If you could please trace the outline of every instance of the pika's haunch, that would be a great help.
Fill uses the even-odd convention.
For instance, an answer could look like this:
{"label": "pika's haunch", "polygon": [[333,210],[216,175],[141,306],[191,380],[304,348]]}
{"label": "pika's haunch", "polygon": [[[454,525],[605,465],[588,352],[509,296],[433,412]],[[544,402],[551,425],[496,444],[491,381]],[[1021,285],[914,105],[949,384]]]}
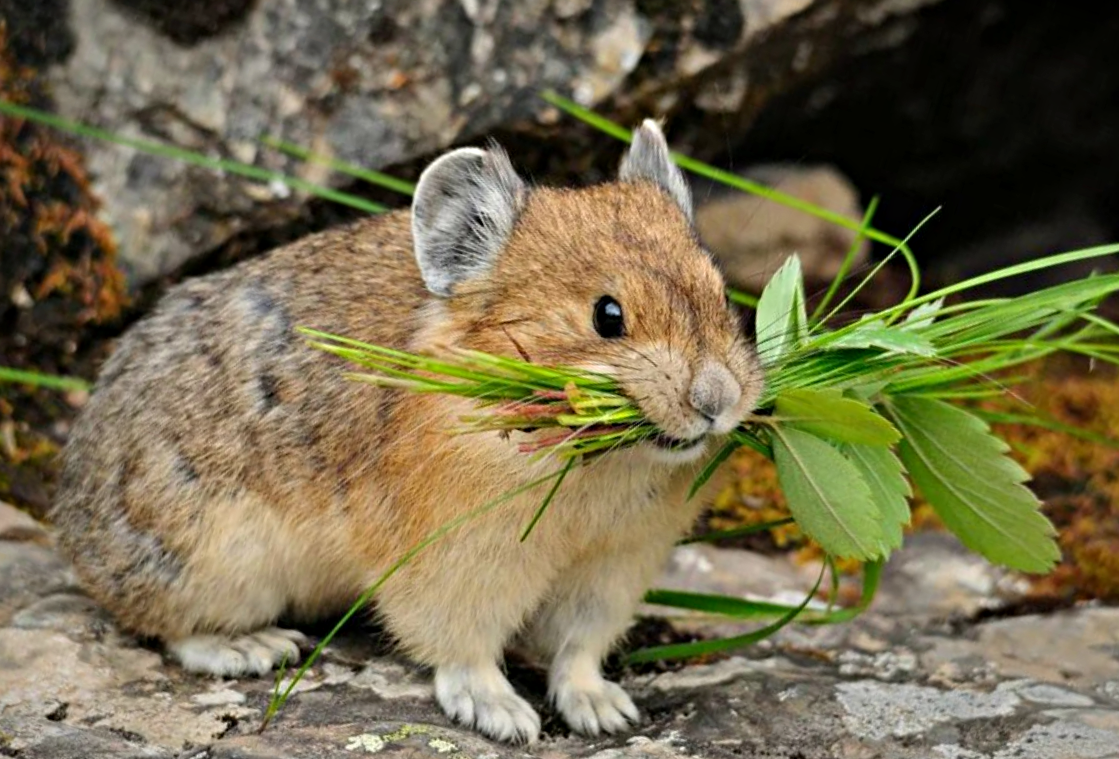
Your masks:
{"label": "pika's haunch", "polygon": [[502,652],[514,642],[549,662],[549,698],[572,728],[588,734],[619,731],[640,717],[628,694],[601,674],[601,661],[628,626],[636,606],[678,538],[692,526],[701,500],[685,498],[706,450],[747,416],[761,391],[761,371],[724,294],[724,279],[695,236],[690,194],[657,125],[648,120],[637,130],[616,182],[579,190],[529,188],[499,148],[454,150],[433,162],[421,176],[412,208],[306,238],[229,270],[182,283],[127,332],[107,364],[65,450],[62,482],[53,513],[61,541],[89,592],[130,631],[159,639],[185,669],[223,676],[258,675],[298,655],[303,635],[273,626],[281,615],[306,620],[343,611],[403,553],[443,524],[558,467],[518,453],[519,436],[446,434],[470,405],[464,400],[381,389],[343,378],[344,363],[309,347],[293,328],[302,325],[414,352],[448,344],[612,374],[664,434],[573,469],[528,541],[518,539],[544,494],[535,489],[468,523],[420,554],[384,585],[376,600],[377,612],[407,654],[433,667],[437,700],[449,715],[497,739],[529,741],[539,734],[540,718],[501,673]]}

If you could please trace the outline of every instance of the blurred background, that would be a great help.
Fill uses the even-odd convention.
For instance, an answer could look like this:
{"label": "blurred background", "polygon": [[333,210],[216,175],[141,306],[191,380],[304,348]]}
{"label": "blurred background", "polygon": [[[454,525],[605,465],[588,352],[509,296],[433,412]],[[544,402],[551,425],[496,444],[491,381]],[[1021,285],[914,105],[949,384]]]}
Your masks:
{"label": "blurred background", "polygon": [[[325,161],[342,161],[411,181],[440,150],[494,138],[509,150],[517,166],[539,183],[586,184],[611,177],[624,145],[540,99],[549,88],[625,126],[650,116],[664,119],[674,149],[858,219],[873,196],[880,199],[874,226],[902,238],[936,208],[941,209],[911,241],[929,285],[942,284],[1021,260],[1119,239],[1119,6],[976,0],[478,0],[195,0],[0,0],[0,98],[104,131],[101,137],[78,136],[6,113],[0,116],[0,366],[91,380],[117,335],[175,281],[224,267],[311,232],[369,212],[319,196],[281,175],[393,208],[408,206],[408,196],[331,169]],[[853,238],[847,230],[696,178],[701,231],[738,286],[755,292],[784,256],[797,250],[817,283],[832,276]],[[41,516],[50,500],[56,453],[87,391],[0,382],[0,498]],[[1090,453],[1039,478],[1043,494],[1069,498],[1112,462]],[[1103,540],[1092,556],[1107,557],[1119,540],[1109,480],[1090,500],[1092,519],[1076,529]],[[1054,413],[1082,424],[1110,425],[1108,383],[1084,390]],[[116,143],[113,139],[158,141],[203,157],[257,168],[264,182]],[[1119,566],[1089,590],[1079,574],[1071,593],[1119,597]],[[889,271],[864,305],[887,303],[905,282],[904,270]],[[1004,294],[1089,272],[1075,267],[1002,286]],[[860,250],[861,266],[890,251],[878,246]],[[319,157],[308,161],[275,147],[281,141]],[[1069,525],[1089,506],[1069,501]]]}

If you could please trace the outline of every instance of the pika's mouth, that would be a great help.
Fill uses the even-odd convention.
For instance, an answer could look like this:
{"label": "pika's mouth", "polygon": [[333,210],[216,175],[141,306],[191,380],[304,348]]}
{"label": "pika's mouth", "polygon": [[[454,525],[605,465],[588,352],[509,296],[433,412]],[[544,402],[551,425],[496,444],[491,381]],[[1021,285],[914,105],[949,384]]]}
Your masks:
{"label": "pika's mouth", "polygon": [[696,448],[704,443],[704,436],[690,439],[685,439],[677,438],[667,435],[662,432],[658,432],[655,436],[651,438],[651,442],[657,447],[661,449],[676,452],[686,452]]}

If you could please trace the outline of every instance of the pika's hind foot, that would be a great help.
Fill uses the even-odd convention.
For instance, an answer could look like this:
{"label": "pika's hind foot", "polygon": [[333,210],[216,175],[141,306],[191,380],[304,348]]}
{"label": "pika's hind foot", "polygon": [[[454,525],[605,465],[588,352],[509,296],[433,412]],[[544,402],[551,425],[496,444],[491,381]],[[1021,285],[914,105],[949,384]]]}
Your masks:
{"label": "pika's hind foot", "polygon": [[515,692],[496,664],[472,667],[459,665],[440,666],[435,673],[435,689],[438,702],[450,717],[496,740],[518,743],[531,743],[538,737],[541,727],[540,718],[530,705]]}
{"label": "pika's hind foot", "polygon": [[310,640],[299,631],[274,627],[269,627],[244,636],[198,635],[167,643],[166,649],[186,670],[220,677],[259,676],[266,674],[281,663],[294,664],[300,661],[300,649],[309,647]]}

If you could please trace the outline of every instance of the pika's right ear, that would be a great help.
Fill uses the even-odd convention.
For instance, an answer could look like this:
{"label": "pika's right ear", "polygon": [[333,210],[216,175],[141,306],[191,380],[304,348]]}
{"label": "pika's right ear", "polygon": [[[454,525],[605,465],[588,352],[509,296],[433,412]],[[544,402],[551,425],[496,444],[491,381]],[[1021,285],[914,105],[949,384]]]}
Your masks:
{"label": "pika's right ear", "polygon": [[449,296],[459,282],[488,271],[506,243],[527,197],[527,188],[502,149],[494,145],[489,149],[461,148],[441,156],[426,168],[419,178],[412,206],[412,224],[415,253],[422,277],[428,289],[436,295]]}
{"label": "pika's right ear", "polygon": [[673,160],[662,130],[654,120],[646,119],[634,132],[631,146],[624,156],[619,173],[619,179],[624,182],[646,181],[655,184],[674,201],[690,222],[694,222],[694,212],[690,189],[682,173]]}

